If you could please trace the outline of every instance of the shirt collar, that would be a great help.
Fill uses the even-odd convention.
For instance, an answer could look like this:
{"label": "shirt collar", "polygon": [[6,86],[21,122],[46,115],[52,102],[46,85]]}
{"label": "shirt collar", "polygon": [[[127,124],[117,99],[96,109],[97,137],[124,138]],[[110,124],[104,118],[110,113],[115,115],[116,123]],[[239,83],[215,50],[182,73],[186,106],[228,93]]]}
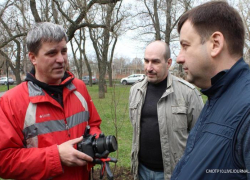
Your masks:
{"label": "shirt collar", "polygon": [[213,77],[211,79],[211,84],[214,85],[218,80],[219,82],[219,78],[220,79],[230,70],[228,69],[226,70],[224,70],[220,72]]}

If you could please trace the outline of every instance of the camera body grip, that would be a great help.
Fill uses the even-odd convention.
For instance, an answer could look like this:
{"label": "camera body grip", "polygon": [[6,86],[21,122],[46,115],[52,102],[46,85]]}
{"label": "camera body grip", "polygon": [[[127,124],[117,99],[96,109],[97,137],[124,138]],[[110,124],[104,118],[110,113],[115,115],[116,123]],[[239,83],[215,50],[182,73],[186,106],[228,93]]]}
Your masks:
{"label": "camera body grip", "polygon": [[84,134],[83,138],[83,141],[77,144],[77,149],[82,152],[92,157],[93,159],[95,155],[93,147],[92,146],[94,145],[92,145],[96,135],[90,135],[86,136]]}

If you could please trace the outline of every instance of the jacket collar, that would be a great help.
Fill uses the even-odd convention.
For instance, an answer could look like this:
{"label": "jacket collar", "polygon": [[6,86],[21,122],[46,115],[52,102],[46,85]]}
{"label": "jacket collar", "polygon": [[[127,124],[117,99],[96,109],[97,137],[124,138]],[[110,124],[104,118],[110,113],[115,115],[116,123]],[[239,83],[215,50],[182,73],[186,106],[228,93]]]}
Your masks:
{"label": "jacket collar", "polygon": [[200,91],[211,99],[215,99],[221,96],[226,89],[240,77],[244,71],[248,71],[249,69],[249,67],[245,62],[243,58],[242,58],[236,62],[224,75],[214,82],[214,83],[210,88],[206,89],[203,89]]}
{"label": "jacket collar", "polygon": [[[143,92],[146,90],[148,83],[147,76],[145,76],[145,77],[141,83],[140,84],[138,88],[137,89]],[[167,81],[167,89],[168,89],[172,86],[173,76],[169,73],[168,72]]]}
{"label": "jacket collar", "polygon": [[168,73],[167,80],[167,89],[169,89],[172,85],[173,79],[173,75],[172,77],[171,73]]}
{"label": "jacket collar", "polygon": [[[35,78],[33,73],[27,73],[27,76],[25,80],[27,81],[28,85],[29,96],[31,100],[32,103],[44,102],[46,101],[51,102],[55,105],[54,100],[57,101],[63,108],[63,96],[65,96],[65,97],[71,92],[76,89],[75,85],[73,83],[74,76],[71,72],[67,71],[62,79],[62,82],[58,85],[51,85],[41,82],[36,79]],[[63,91],[65,90],[63,89],[68,89],[67,91]],[[53,99],[49,98],[52,97]]]}

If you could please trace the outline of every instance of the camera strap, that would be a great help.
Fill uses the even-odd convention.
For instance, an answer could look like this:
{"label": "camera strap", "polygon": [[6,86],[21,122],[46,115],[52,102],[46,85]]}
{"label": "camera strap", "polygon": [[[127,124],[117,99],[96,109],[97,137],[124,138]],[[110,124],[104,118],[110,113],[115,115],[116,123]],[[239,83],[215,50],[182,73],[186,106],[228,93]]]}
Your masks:
{"label": "camera strap", "polygon": [[116,163],[117,161],[117,159],[108,157],[106,158],[98,158],[94,159],[94,163],[99,164],[101,164],[100,177],[100,179],[102,179],[104,175],[106,169],[108,180],[113,180],[114,177],[109,165],[109,162],[113,162]]}

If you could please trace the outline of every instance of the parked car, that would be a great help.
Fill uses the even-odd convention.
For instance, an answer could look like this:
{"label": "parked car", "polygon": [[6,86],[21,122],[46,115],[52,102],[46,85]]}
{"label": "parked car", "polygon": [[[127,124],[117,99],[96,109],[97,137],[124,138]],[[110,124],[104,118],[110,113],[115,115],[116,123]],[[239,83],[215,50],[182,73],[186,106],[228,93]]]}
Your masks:
{"label": "parked car", "polygon": [[121,83],[124,85],[128,84],[132,84],[140,80],[144,79],[145,75],[143,74],[133,74],[129,76],[121,79]]}
{"label": "parked car", "polygon": [[[82,79],[85,84],[89,84],[89,76],[86,76],[82,77]],[[92,84],[96,84],[98,81],[98,79],[94,76],[92,76]]]}
{"label": "parked car", "polygon": [[12,84],[14,84],[14,80],[10,77],[9,76],[8,81],[7,78],[8,77],[1,77],[0,80],[0,84],[3,85],[7,85],[7,81],[8,82],[8,84],[14,85]]}

